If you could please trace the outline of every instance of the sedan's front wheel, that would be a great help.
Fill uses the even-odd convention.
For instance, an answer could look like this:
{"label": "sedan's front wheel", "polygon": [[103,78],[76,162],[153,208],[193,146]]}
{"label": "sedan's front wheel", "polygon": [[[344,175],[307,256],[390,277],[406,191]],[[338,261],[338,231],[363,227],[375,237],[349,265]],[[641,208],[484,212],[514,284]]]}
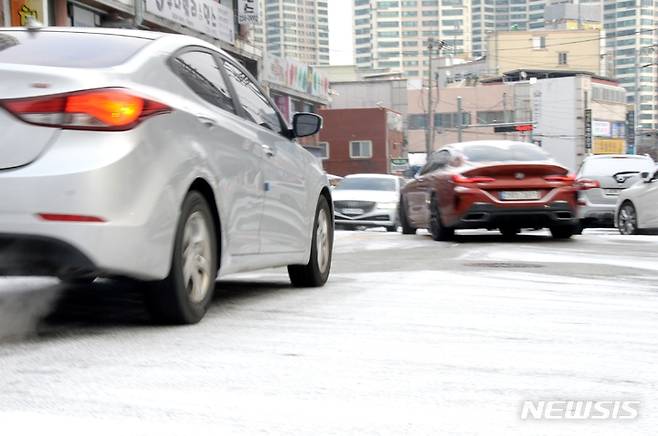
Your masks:
{"label": "sedan's front wheel", "polygon": [[333,246],[333,227],[330,217],[331,215],[329,205],[325,197],[321,196],[317,204],[312,237],[311,251],[309,263],[305,265],[292,265],[288,266],[288,272],[292,285],[296,287],[316,287],[323,286],[326,282],[328,278],[331,266]]}
{"label": "sedan's front wheel", "polygon": [[618,215],[618,229],[622,235],[633,235],[638,234],[637,212],[635,208],[632,203],[626,202],[620,209]]}
{"label": "sedan's front wheel", "polygon": [[213,218],[208,203],[200,193],[192,190],[184,200],[177,229],[171,267],[169,276],[161,282],[154,283],[147,295],[147,301],[152,317],[158,322],[169,324],[193,324],[199,322],[205,314],[213,296],[218,269],[217,240]]}

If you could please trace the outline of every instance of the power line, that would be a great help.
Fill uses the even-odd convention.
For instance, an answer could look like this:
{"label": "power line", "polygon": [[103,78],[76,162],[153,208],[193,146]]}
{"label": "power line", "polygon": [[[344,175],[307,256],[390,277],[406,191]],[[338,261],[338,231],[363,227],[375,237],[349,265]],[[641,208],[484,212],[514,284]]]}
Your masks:
{"label": "power line", "polygon": [[[640,34],[642,33],[653,32],[658,30],[658,28],[654,28],[650,29],[645,29],[636,31],[627,35],[625,35],[610,37],[603,36],[595,38],[586,39],[577,41],[566,42],[546,45],[540,49],[562,46],[571,45],[594,41],[609,40],[624,37]],[[530,46],[528,47],[502,48],[498,48],[497,51],[516,51],[520,50],[533,49],[538,48],[534,46]]]}

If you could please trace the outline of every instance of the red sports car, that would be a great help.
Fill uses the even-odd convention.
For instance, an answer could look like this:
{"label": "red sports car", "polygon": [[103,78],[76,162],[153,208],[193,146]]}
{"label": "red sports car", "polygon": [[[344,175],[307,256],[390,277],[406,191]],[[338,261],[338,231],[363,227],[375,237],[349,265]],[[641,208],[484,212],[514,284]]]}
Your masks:
{"label": "red sports car", "polygon": [[433,153],[417,176],[402,189],[400,203],[400,218],[404,234],[414,234],[417,228],[428,228],[435,240],[450,240],[454,235],[455,229],[499,229],[502,234],[509,237],[516,235],[523,228],[549,228],[554,238],[570,238],[577,226],[577,191],[595,187],[596,182],[588,180],[578,180],[539,147],[530,143],[507,141],[474,141],[449,145]]}

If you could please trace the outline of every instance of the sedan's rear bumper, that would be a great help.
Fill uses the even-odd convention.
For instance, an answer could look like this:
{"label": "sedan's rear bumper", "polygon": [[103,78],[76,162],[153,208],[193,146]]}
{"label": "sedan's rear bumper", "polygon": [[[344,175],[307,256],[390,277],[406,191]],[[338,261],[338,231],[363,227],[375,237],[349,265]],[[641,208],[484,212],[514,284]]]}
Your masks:
{"label": "sedan's rear bumper", "polygon": [[615,204],[597,205],[589,203],[588,204],[579,208],[578,216],[582,224],[586,227],[614,227]]}
{"label": "sedan's rear bumper", "polygon": [[90,258],[73,246],[63,241],[48,237],[27,235],[14,235],[0,234],[0,275],[59,276],[75,276],[94,275],[98,274],[98,268]]}
{"label": "sedan's rear bumper", "polygon": [[557,202],[540,207],[508,208],[510,207],[502,208],[492,204],[482,203],[475,203],[459,221],[457,228],[497,228],[503,226],[513,226],[521,228],[540,228],[561,225],[575,225],[578,221],[575,211],[565,202]]}

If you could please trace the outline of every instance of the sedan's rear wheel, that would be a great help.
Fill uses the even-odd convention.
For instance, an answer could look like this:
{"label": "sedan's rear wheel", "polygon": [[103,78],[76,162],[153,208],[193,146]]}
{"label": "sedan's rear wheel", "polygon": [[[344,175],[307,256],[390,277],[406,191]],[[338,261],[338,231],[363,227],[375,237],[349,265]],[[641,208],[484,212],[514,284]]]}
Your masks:
{"label": "sedan's rear wheel", "polygon": [[169,276],[162,281],[154,284],[148,293],[147,300],[152,317],[159,322],[170,324],[193,324],[199,322],[205,314],[213,296],[218,268],[217,242],[215,226],[208,203],[200,193],[192,191],[185,198],[176,232],[175,243]]}
{"label": "sedan's rear wheel", "polygon": [[330,217],[330,210],[329,205],[325,197],[321,196],[317,204],[312,239],[310,259],[308,264],[304,265],[292,265],[288,266],[288,271],[291,282],[294,287],[319,287],[325,284],[329,276],[331,265],[333,246],[333,227]]}
{"label": "sedan's rear wheel", "polygon": [[618,229],[622,235],[634,235],[639,233],[638,228],[637,217],[637,213],[635,208],[632,203],[628,202],[623,204],[619,211],[618,216]]}
{"label": "sedan's rear wheel", "polygon": [[454,239],[454,229],[444,225],[441,218],[438,205],[435,197],[433,196],[430,203],[430,229],[429,229],[433,239],[436,241],[448,241]]}

